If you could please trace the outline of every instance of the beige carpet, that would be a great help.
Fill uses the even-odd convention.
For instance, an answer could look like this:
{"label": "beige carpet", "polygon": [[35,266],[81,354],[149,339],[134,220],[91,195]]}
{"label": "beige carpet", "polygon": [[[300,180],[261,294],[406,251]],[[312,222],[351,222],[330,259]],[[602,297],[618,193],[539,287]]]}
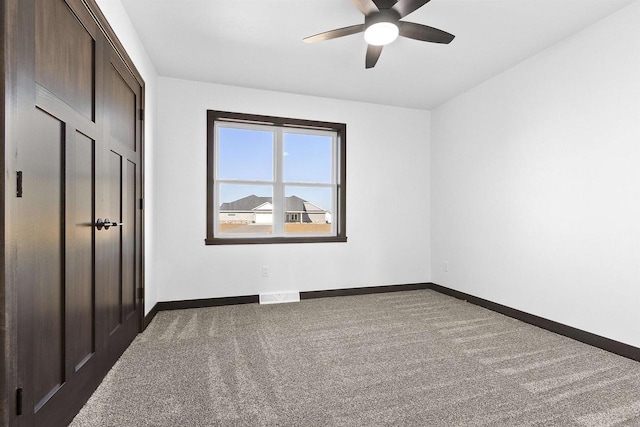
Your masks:
{"label": "beige carpet", "polygon": [[640,426],[640,364],[429,290],[307,300],[299,303],[265,306],[255,304],[161,312],[124,354],[77,417],[71,426],[492,426]]}

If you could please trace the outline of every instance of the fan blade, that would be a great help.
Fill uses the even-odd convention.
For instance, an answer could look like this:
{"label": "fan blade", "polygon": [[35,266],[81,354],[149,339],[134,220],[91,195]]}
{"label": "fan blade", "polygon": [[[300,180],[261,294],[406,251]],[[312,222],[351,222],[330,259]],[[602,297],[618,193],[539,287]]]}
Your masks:
{"label": "fan blade", "polygon": [[400,0],[391,8],[400,14],[401,19],[423,6],[431,0]]}
{"label": "fan blade", "polygon": [[364,24],[359,24],[351,26],[332,30],[314,35],[302,40],[306,43],[310,43],[332,39],[346,36],[364,31],[365,27]]}
{"label": "fan blade", "polygon": [[399,24],[399,35],[417,40],[436,43],[447,44],[451,42],[455,37],[455,36],[444,31],[431,27],[414,23],[401,21]]}
{"label": "fan blade", "polygon": [[373,0],[378,10],[389,9],[390,9],[399,1],[397,0]]}
{"label": "fan blade", "polygon": [[373,0],[350,0],[353,5],[357,8],[366,16],[372,13],[380,11],[376,5]]}
{"label": "fan blade", "polygon": [[368,45],[366,55],[366,59],[365,63],[366,65],[366,69],[373,68],[376,64],[379,58],[383,48],[383,46]]}

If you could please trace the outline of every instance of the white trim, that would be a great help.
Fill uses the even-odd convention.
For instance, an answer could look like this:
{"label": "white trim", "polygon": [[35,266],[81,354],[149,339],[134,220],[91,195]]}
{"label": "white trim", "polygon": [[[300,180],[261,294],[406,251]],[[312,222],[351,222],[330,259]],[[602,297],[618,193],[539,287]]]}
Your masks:
{"label": "white trim", "polygon": [[280,236],[284,235],[284,214],[286,201],[284,194],[284,187],[282,182],[283,178],[284,160],[283,135],[283,131],[281,127],[278,127],[276,131],[275,145],[274,168],[275,181],[274,186],[273,204],[274,208],[273,213],[273,228],[272,232],[274,236]]}

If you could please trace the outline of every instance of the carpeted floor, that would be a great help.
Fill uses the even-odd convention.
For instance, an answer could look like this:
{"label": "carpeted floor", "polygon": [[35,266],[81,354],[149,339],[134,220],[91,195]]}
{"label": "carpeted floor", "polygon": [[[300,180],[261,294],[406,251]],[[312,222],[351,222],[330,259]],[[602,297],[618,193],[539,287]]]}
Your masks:
{"label": "carpeted floor", "polygon": [[146,331],[136,338],[71,425],[75,426],[469,426],[640,426],[640,364],[429,290],[307,300],[299,303],[262,306],[256,304],[160,312]]}

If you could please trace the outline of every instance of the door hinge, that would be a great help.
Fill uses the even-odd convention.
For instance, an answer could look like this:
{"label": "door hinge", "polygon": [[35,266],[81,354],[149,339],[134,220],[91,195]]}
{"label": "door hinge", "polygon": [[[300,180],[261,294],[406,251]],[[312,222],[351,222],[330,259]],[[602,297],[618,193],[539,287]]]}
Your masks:
{"label": "door hinge", "polygon": [[145,119],[145,110],[140,108],[139,113],[140,120],[144,121]]}
{"label": "door hinge", "polygon": [[16,193],[17,197],[21,198],[23,195],[23,180],[22,171],[17,171],[17,189]]}
{"label": "door hinge", "polygon": [[142,300],[144,296],[144,289],[142,288],[137,288],[137,299]]}
{"label": "door hinge", "polygon": [[141,198],[139,200],[139,208],[140,210],[144,210],[144,200],[145,199]]}
{"label": "door hinge", "polygon": [[16,393],[16,415],[22,415],[23,411],[23,389],[21,388],[17,388]]}

